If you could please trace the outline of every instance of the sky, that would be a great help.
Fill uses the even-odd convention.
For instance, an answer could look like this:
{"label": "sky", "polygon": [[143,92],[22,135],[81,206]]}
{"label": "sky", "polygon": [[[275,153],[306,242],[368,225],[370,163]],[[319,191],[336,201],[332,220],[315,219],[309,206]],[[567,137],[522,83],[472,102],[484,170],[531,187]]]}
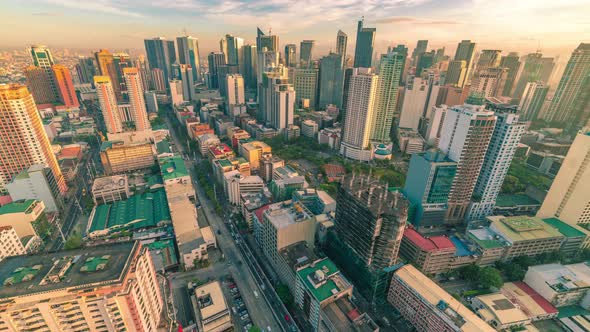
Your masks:
{"label": "sky", "polygon": [[218,50],[219,40],[227,33],[244,38],[247,43],[255,43],[256,26],[279,35],[281,47],[287,43],[298,43],[304,39],[313,39],[317,41],[316,58],[335,47],[336,33],[340,29],[349,35],[348,52],[353,54],[357,20],[364,15],[366,27],[377,27],[376,52],[384,51],[388,45],[405,44],[412,50],[418,39],[429,39],[429,49],[447,47],[447,54],[453,54],[459,40],[470,39],[478,43],[478,49],[490,48],[527,53],[541,49],[546,55],[560,55],[566,58],[580,42],[590,42],[590,0],[219,0],[27,0],[23,1],[0,1],[0,48],[25,48],[31,44],[45,44],[51,47],[90,49],[106,48],[115,51],[130,49],[143,49],[143,39],[158,36],[173,38],[187,33],[200,39],[201,55]]}

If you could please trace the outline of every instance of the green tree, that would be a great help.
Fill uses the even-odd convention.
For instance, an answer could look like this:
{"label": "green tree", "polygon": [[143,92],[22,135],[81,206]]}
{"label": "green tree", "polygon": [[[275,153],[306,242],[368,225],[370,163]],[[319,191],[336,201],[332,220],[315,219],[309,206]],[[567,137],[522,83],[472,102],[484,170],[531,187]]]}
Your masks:
{"label": "green tree", "polygon": [[290,290],[287,285],[283,284],[279,284],[276,288],[277,295],[278,295],[281,300],[285,305],[287,308],[291,308],[294,302],[293,296],[290,291]]}
{"label": "green tree", "polygon": [[64,249],[67,250],[77,249],[82,247],[82,245],[83,241],[81,236],[76,234],[74,234],[67,239],[64,245]]}
{"label": "green tree", "polygon": [[470,264],[459,269],[459,272],[462,278],[466,280],[474,282],[475,281],[477,281],[480,273],[480,267],[474,264]]}
{"label": "green tree", "polygon": [[260,328],[256,326],[252,326],[248,331],[249,332],[262,332]]}
{"label": "green tree", "polygon": [[495,268],[491,267],[484,267],[479,273],[478,279],[479,283],[485,287],[489,288],[493,287],[498,289],[502,287],[504,283],[502,278],[500,274],[500,271]]}

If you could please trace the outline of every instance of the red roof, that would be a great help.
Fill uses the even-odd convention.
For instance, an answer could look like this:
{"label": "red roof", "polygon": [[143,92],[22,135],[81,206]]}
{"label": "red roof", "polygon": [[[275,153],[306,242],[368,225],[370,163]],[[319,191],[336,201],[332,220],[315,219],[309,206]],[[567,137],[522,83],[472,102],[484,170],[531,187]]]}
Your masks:
{"label": "red roof", "polygon": [[264,211],[265,211],[270,208],[270,204],[267,204],[258,209],[254,212],[257,218],[260,223],[263,223],[263,215]]}
{"label": "red roof", "polygon": [[77,146],[73,147],[68,147],[62,148],[60,152],[59,151],[58,159],[70,159],[74,158],[79,159],[81,158],[82,151],[81,153],[81,147]]}
{"label": "red roof", "polygon": [[345,174],[345,170],[343,166],[334,164],[325,164],[324,167],[325,173],[326,171],[327,176],[332,176],[343,175]]}
{"label": "red roof", "polygon": [[11,197],[12,196],[6,195],[2,196],[0,196],[0,206],[2,206],[11,203],[13,201]]}
{"label": "red roof", "polygon": [[548,313],[551,314],[557,313],[558,311],[551,303],[544,298],[528,285],[526,283],[522,282],[514,282],[515,285],[522,290],[528,295],[544,310]]}
{"label": "red roof", "polygon": [[48,104],[38,104],[36,105],[38,110],[46,109],[50,108],[53,109],[54,105],[50,103]]}
{"label": "red roof", "polygon": [[360,315],[360,314],[356,308],[347,313],[347,317],[352,321],[355,321]]}
{"label": "red roof", "polygon": [[431,251],[447,249],[455,249],[454,244],[445,236],[435,236],[428,238],[424,237],[412,228],[406,228],[404,232],[404,237],[413,243],[421,249],[427,251]]}

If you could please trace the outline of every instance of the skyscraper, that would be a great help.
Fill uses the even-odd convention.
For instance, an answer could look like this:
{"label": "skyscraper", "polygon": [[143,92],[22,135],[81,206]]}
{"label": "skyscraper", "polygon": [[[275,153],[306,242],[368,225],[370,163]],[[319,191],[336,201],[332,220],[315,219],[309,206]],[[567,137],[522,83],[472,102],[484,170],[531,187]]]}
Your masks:
{"label": "skyscraper", "polygon": [[376,28],[367,28],[363,27],[364,20],[360,20],[358,23],[355,50],[354,67],[357,68],[362,67],[366,68],[370,68],[372,61],[374,45],[376,30]]}
{"label": "skyscraper", "polygon": [[417,60],[420,55],[426,52],[428,44],[428,40],[419,40],[417,41],[417,45],[414,49],[412,53],[412,63],[416,65],[417,65]]}
{"label": "skyscraper", "polygon": [[271,70],[278,67],[280,63],[279,62],[279,51],[269,50],[265,48],[262,50],[258,50],[257,57],[258,57],[257,62],[257,81],[259,85],[262,80],[263,73]]}
{"label": "skyscraper", "polygon": [[590,181],[590,128],[584,128],[578,133],[565,158],[558,173],[553,182],[537,215],[538,217],[545,218],[557,217],[561,220],[570,224],[584,224],[586,225],[590,223],[590,194],[588,185]]}
{"label": "skyscraper", "polygon": [[400,78],[400,86],[402,86],[405,84],[407,73],[408,68],[409,70],[409,63],[407,63],[408,52],[408,48],[404,45],[403,44],[399,44],[396,46],[391,48],[391,50],[388,50],[388,53],[393,52],[400,54],[403,57],[404,61],[402,74]]}
{"label": "skyscraper", "polygon": [[192,101],[196,100],[196,96],[195,91],[193,75],[192,76],[193,71],[191,66],[187,64],[180,64],[179,67],[179,77],[182,82],[183,87],[183,91],[184,101]]}
{"label": "skyscraper", "polygon": [[113,90],[118,101],[122,101],[121,82],[116,68],[114,62],[114,56],[107,49],[103,49],[98,52],[95,52],[95,57],[99,72],[101,76],[108,76],[112,85]]}
{"label": "skyscraper", "polygon": [[270,122],[272,107],[272,95],[274,90],[274,86],[288,83],[287,72],[285,67],[280,66],[278,67],[270,68],[262,74],[262,79],[258,83],[258,94],[259,106],[257,114],[257,120],[262,123],[267,124]]}
{"label": "skyscraper", "polygon": [[318,85],[318,69],[312,68],[302,67],[304,68],[294,68],[294,79],[293,83],[295,90],[297,93],[297,101],[302,107],[304,104],[304,100],[309,103],[309,108],[314,109],[316,108],[316,104],[318,91],[317,87]]}
{"label": "skyscraper", "polygon": [[76,66],[78,76],[82,84],[83,83],[88,83],[93,84],[93,78],[96,74],[96,68],[94,64],[94,59],[90,57],[80,57],[79,62]]}
{"label": "skyscraper", "polygon": [[458,45],[455,55],[454,60],[457,61],[465,61],[465,67],[466,69],[463,81],[456,82],[458,86],[462,87],[469,81],[471,73],[473,69],[473,65],[475,49],[476,45],[475,43],[468,40],[462,40]]}
{"label": "skyscraper", "polygon": [[481,170],[493,131],[495,127],[496,117],[493,112],[485,110],[481,96],[470,96],[463,106],[456,106],[447,110],[444,120],[439,143],[439,149],[449,156],[450,160],[457,162],[457,172],[448,197],[448,206],[445,219],[448,224],[460,223],[463,219],[470,203],[475,186]]}
{"label": "skyscraper", "polygon": [[148,118],[142,83],[141,82],[139,71],[137,68],[124,68],[123,71],[129,99],[131,118],[135,125],[135,129],[138,131],[142,131],[152,129]]}
{"label": "skyscraper", "polygon": [[52,78],[53,74],[51,71],[51,77],[46,70],[40,67],[33,66],[29,66],[24,70],[24,74],[26,78],[26,84],[29,90],[33,96],[36,103],[41,104],[53,103],[57,101],[54,94],[52,87]]}
{"label": "skyscraper", "polygon": [[398,91],[400,78],[405,60],[401,54],[391,53],[382,55],[379,67],[378,83],[376,88],[374,118],[372,122],[371,135],[371,140],[381,142],[391,142],[390,135],[394,114],[397,108],[398,102]]}
{"label": "skyscraper", "polygon": [[416,76],[420,76],[424,70],[431,68],[435,63],[435,59],[436,55],[435,50],[428,52],[423,52],[418,55],[416,59]]}
{"label": "skyscraper", "polygon": [[521,98],[527,83],[540,81],[547,84],[555,65],[553,58],[545,57],[540,53],[536,52],[527,55],[524,60],[524,64],[515,87],[512,97],[517,100]]}
{"label": "skyscraper", "polygon": [[245,85],[250,89],[256,89],[257,81],[257,63],[258,55],[256,45],[246,44],[243,48],[244,70],[243,79],[244,77]]}
{"label": "skyscraper", "polygon": [[166,91],[166,84],[163,70],[158,68],[152,68],[151,71],[151,78],[152,88],[157,91],[164,92]]}
{"label": "skyscraper", "polygon": [[336,53],[341,55],[343,64],[344,65],[346,61],[347,40],[347,34],[340,30],[339,30],[337,34],[336,49]]}
{"label": "skyscraper", "polygon": [[467,71],[467,62],[463,60],[454,60],[449,62],[445,83],[449,85],[460,87],[463,88],[465,80]]}
{"label": "skyscraper", "polygon": [[514,87],[515,87],[516,78],[520,69],[521,64],[520,59],[517,52],[511,52],[506,56],[501,56],[500,67],[507,68],[507,73],[506,82],[504,86],[504,90],[501,96],[512,96]]}
{"label": "skyscraper", "polygon": [[169,41],[161,37],[157,37],[150,39],[145,39],[144,41],[148,62],[151,69],[157,68],[162,70],[166,84],[172,78],[171,65],[176,62],[176,53],[174,43],[174,41]]}
{"label": "skyscraper", "polygon": [[514,105],[509,105],[488,101],[486,109],[495,113],[496,119],[495,127],[492,134],[482,167],[473,192],[474,201],[470,204],[466,219],[470,221],[481,220],[492,214],[495,206],[497,197],[500,192],[503,183],[525,128],[524,123],[519,122],[518,107]]}
{"label": "skyscraper", "polygon": [[243,43],[243,39],[232,35],[228,33],[225,37],[227,50],[227,64],[232,65],[240,65],[240,60],[242,51]]}
{"label": "skyscraper", "polygon": [[32,60],[34,66],[41,68],[46,72],[49,79],[50,86],[53,96],[53,100],[59,100],[59,95],[53,77],[52,73],[51,66],[55,64],[51,53],[48,47],[44,45],[32,45],[30,51]]}
{"label": "skyscraper", "polygon": [[119,133],[123,131],[123,124],[119,113],[117,101],[114,92],[111,81],[109,76],[94,76],[94,82],[103,117],[108,133]]}
{"label": "skyscraper", "polygon": [[[417,131],[422,127],[427,127],[428,120],[432,107],[435,106],[440,86],[434,76],[435,75],[430,75],[424,79],[421,77],[410,77],[407,82],[405,89],[399,122],[399,127],[404,128],[410,128]],[[421,127],[421,122],[423,123]]]}
{"label": "skyscraper", "polygon": [[79,108],[80,105],[77,96],[75,92],[74,86],[71,74],[68,68],[62,65],[52,65],[53,78],[57,88],[61,103],[68,108]]}
{"label": "skyscraper", "polygon": [[181,37],[177,37],[177,42],[179,62],[181,64],[186,64],[191,66],[192,70],[193,79],[196,83],[201,81],[201,73],[200,58],[198,38],[190,36],[183,36]]}
{"label": "skyscraper", "polygon": [[294,44],[288,44],[286,45],[285,46],[285,66],[288,67],[294,67],[297,65],[296,50],[296,45]]}
{"label": "skyscraper", "polygon": [[375,107],[378,76],[373,73],[370,68],[354,68],[349,81],[349,90],[341,144],[340,153],[347,158],[358,160],[371,160],[373,151],[369,150],[370,144],[370,140],[374,125],[374,111]]}
{"label": "skyscraper", "polygon": [[223,53],[219,52],[211,52],[208,56],[209,80],[209,89],[219,89],[218,74],[218,68],[225,65],[225,57]]}
{"label": "skyscraper", "polygon": [[33,165],[42,164],[50,168],[62,194],[67,191],[67,186],[53,151],[34,101],[32,96],[25,86],[16,84],[0,84],[0,135],[2,143],[0,147],[0,191],[5,191],[5,185],[11,181],[13,177]]}
{"label": "skyscraper", "polygon": [[301,66],[306,68],[311,66],[312,62],[313,53],[313,49],[315,44],[315,40],[303,40],[300,44],[300,62]]}
{"label": "skyscraper", "polygon": [[486,98],[493,97],[501,97],[504,90],[504,86],[507,78],[507,68],[486,66],[481,68],[476,71],[471,81],[470,91],[471,93],[475,92],[481,94]]}
{"label": "skyscraper", "polygon": [[257,28],[257,34],[256,45],[258,52],[262,52],[265,47],[268,51],[272,51],[277,52],[279,51],[279,39],[277,35],[272,35],[269,31],[269,35],[265,35],[260,28]]}
{"label": "skyscraper", "polygon": [[550,105],[548,113],[548,118],[552,121],[556,121],[578,127],[587,125],[590,118],[590,43],[581,43],[573,52],[569,60]]}
{"label": "skyscraper", "polygon": [[386,184],[372,178],[362,175],[346,178],[341,184],[338,191],[336,209],[335,229],[338,236],[371,271],[377,271],[391,266],[397,263],[399,249],[404,231],[406,226],[408,209],[408,202],[401,193],[390,191]]}
{"label": "skyscraper", "polygon": [[113,53],[113,64],[117,77],[120,86],[121,94],[121,99],[119,99],[120,103],[122,101],[127,102],[128,100],[127,90],[125,82],[124,74],[123,69],[133,67],[132,62],[128,53],[123,52]]}
{"label": "skyscraper", "polygon": [[538,82],[531,82],[526,85],[524,92],[520,100],[519,107],[522,121],[535,121],[539,117],[539,113],[545,101],[549,88],[550,87],[540,81]]}
{"label": "skyscraper", "polygon": [[491,50],[487,49],[481,51],[477,64],[476,69],[478,71],[482,69],[498,67],[500,63],[501,59],[501,50]]}
{"label": "skyscraper", "polygon": [[244,90],[244,81],[243,77],[239,74],[231,74],[226,76],[227,94],[227,102],[228,114],[233,115],[234,106],[243,104],[245,103]]}
{"label": "skyscraper", "polygon": [[318,107],[322,108],[329,104],[335,105],[339,108],[341,108],[342,102],[343,84],[344,74],[342,64],[342,55],[337,53],[330,53],[329,55],[325,56],[320,59],[320,69],[319,73],[320,77],[319,82],[319,96]]}

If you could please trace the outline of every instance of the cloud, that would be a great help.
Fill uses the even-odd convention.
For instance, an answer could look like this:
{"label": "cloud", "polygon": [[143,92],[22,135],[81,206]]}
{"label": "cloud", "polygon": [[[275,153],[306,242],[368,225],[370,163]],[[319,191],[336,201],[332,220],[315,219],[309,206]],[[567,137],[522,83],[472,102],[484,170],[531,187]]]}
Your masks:
{"label": "cloud", "polygon": [[39,16],[52,17],[61,16],[64,14],[57,12],[36,12],[31,14],[34,16]]}
{"label": "cloud", "polygon": [[426,19],[415,17],[396,16],[392,17],[388,17],[379,19],[372,21],[377,24],[409,24],[430,25],[455,25],[462,24],[462,22],[451,20],[436,20]]}
{"label": "cloud", "polygon": [[91,2],[72,0],[44,0],[51,4],[73,9],[84,11],[93,12],[138,18],[143,17],[143,15],[135,11],[129,10],[127,6],[113,0],[95,0]]}

